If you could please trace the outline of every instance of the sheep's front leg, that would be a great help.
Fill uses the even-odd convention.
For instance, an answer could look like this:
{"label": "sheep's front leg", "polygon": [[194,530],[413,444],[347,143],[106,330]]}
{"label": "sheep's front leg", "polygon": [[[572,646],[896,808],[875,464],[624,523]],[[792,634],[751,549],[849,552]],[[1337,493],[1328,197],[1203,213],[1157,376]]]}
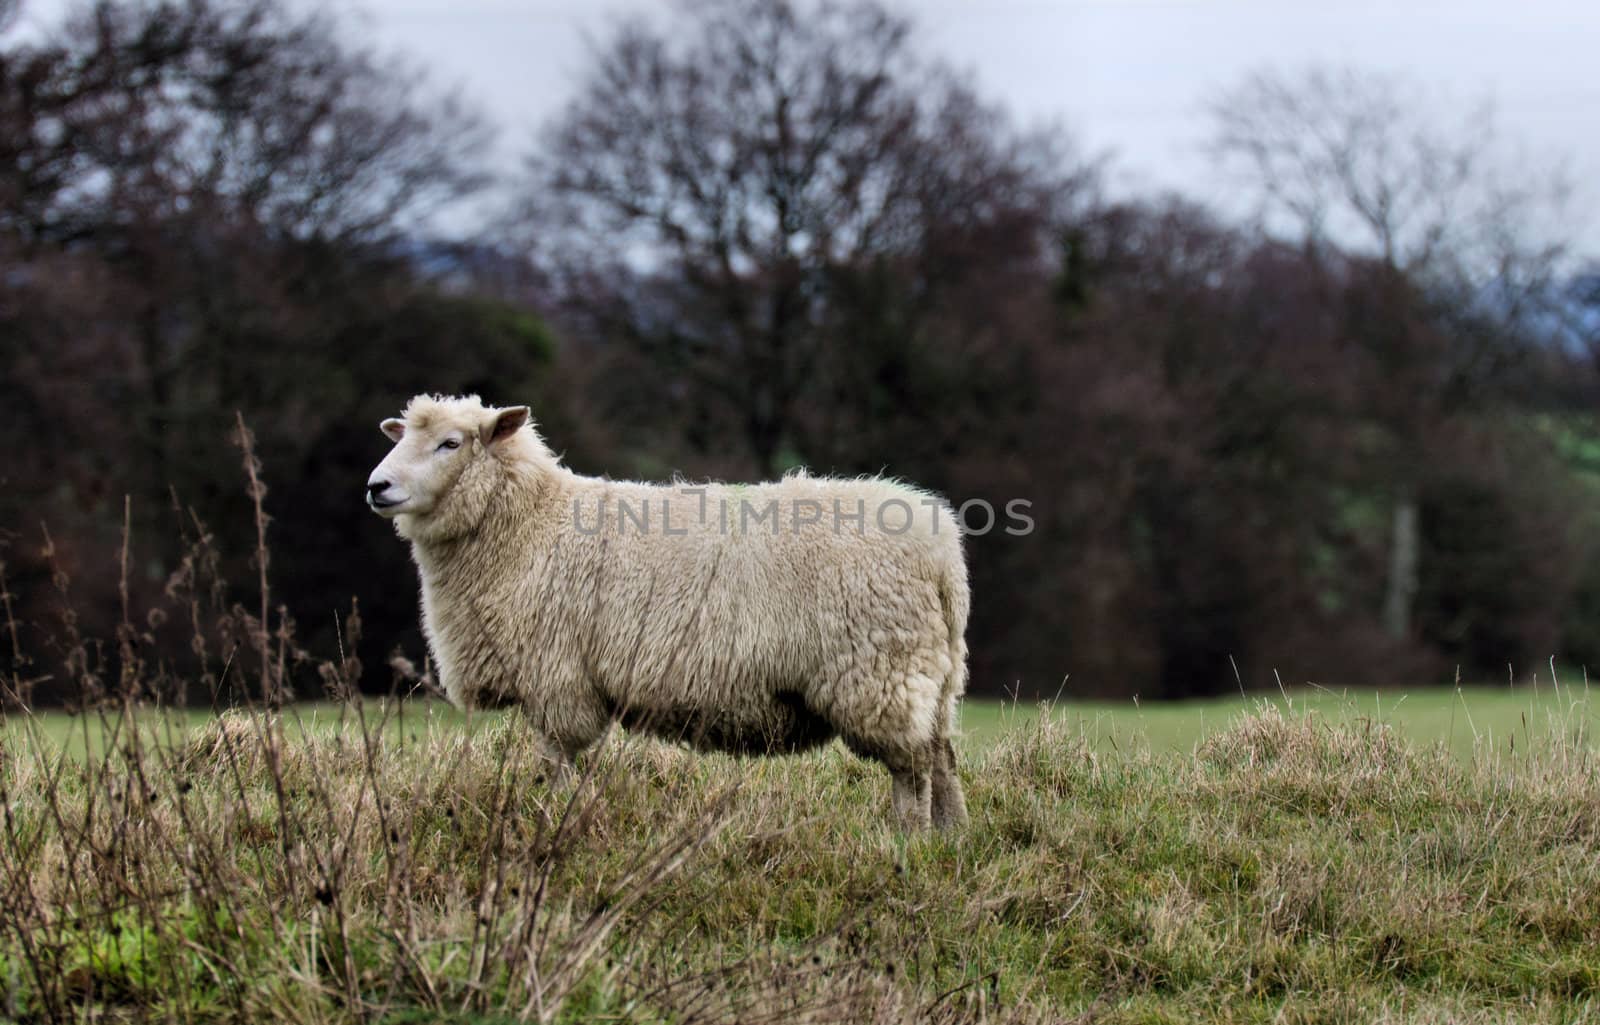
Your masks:
{"label": "sheep's front leg", "polygon": [[[603,711],[585,702],[544,698],[541,694],[540,700],[524,703],[523,714],[533,733],[532,743],[540,770],[553,786],[565,785],[576,779],[575,761],[578,755],[592,746],[604,734],[610,723]],[[552,708],[562,709],[563,715],[551,715]]]}
{"label": "sheep's front leg", "polygon": [[539,778],[546,780],[553,787],[562,787],[575,780],[575,759],[589,744],[577,743],[543,728],[544,724],[530,723],[530,736],[526,738],[527,748],[522,752],[531,759],[531,767]]}
{"label": "sheep's front leg", "polygon": [[564,747],[547,736],[540,734],[534,742],[540,771],[552,788],[565,787],[575,779],[575,766],[574,757]]}

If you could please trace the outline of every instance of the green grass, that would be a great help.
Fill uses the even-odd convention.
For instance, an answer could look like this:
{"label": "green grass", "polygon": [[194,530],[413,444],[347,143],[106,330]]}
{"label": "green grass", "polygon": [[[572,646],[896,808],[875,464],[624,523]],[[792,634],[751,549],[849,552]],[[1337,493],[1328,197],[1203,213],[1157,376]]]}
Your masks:
{"label": "green grass", "polygon": [[1588,708],[1530,692],[1338,699],[1243,707],[1239,701],[1163,707],[1059,708],[1050,718],[973,704],[962,761],[973,821],[959,836],[905,837],[889,826],[886,774],[835,747],[799,758],[736,760],[615,735],[587,760],[583,783],[552,787],[541,780],[518,715],[460,720],[411,715],[405,727],[319,713],[294,722],[229,715],[154,747],[126,737],[72,760],[9,729],[0,741],[0,1019],[369,1021],[894,1022],[1167,1022],[1580,1021],[1600,1016],[1600,775],[1588,745]]}
{"label": "green grass", "polygon": [[[1600,719],[1600,693],[1592,703],[1580,676],[1574,685],[1454,688],[1437,687],[1412,690],[1333,691],[1313,689],[1165,703],[1059,701],[1052,706],[1052,714],[1083,732],[1095,750],[1188,754],[1201,742],[1264,705],[1295,713],[1313,712],[1331,723],[1359,723],[1368,720],[1390,726],[1400,735],[1420,747],[1441,744],[1458,757],[1467,757],[1486,748],[1514,754],[1554,720],[1594,735]],[[962,728],[971,741],[981,746],[1038,715],[1038,705],[968,700],[962,712]]]}
{"label": "green grass", "polygon": [[[420,739],[432,732],[460,730],[475,731],[497,722],[501,716],[494,713],[464,714],[443,701],[388,702],[380,700],[366,702],[361,710],[337,703],[300,703],[288,707],[280,717],[292,735],[330,735],[350,726],[359,726],[359,717],[368,716],[373,727],[381,730],[391,739]],[[56,710],[46,710],[30,715],[0,715],[0,737],[9,737],[19,744],[35,736],[49,746],[81,759],[87,751],[98,758],[112,742],[120,745],[126,742],[127,724],[119,713],[71,714]],[[207,709],[139,708],[134,717],[144,741],[165,747],[180,746],[215,720],[217,713]]]}
{"label": "green grass", "polygon": [[[1050,715],[1085,735],[1094,750],[1108,752],[1190,753],[1198,743],[1265,705],[1289,712],[1313,712],[1332,723],[1379,722],[1420,747],[1440,743],[1463,759],[1486,748],[1513,754],[1554,718],[1595,736],[1600,700],[1592,703],[1582,682],[1573,685],[1418,689],[1411,691],[1331,691],[1314,689],[1167,703],[1061,701],[1050,704]],[[974,751],[990,746],[1006,732],[1027,726],[1042,713],[1038,704],[971,698],[964,703],[961,718],[964,748]],[[0,721],[0,734],[20,735],[34,729],[80,756],[86,748],[99,752],[105,744],[102,718],[46,711],[32,718],[14,714]],[[384,702],[369,704],[370,713],[397,736],[435,728],[480,728],[499,720],[498,713],[463,714],[440,701],[398,705],[398,713],[384,717]],[[143,727],[153,737],[170,741],[185,737],[211,720],[214,713],[204,710],[141,712]],[[322,732],[338,728],[352,712],[338,704],[301,704],[290,709],[286,719],[294,728]]]}

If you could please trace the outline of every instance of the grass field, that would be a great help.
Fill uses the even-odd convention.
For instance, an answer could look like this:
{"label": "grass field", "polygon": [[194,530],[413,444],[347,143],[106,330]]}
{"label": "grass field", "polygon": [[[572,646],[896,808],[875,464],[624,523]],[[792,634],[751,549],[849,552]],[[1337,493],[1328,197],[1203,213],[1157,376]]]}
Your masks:
{"label": "grass field", "polygon": [[[1128,702],[1056,702],[1052,713],[1085,733],[1095,750],[1188,753],[1201,741],[1233,723],[1241,715],[1268,706],[1292,713],[1312,712],[1331,723],[1358,723],[1368,720],[1390,726],[1409,742],[1421,746],[1440,744],[1462,758],[1487,750],[1513,754],[1553,721],[1592,734],[1600,723],[1600,692],[1593,703],[1581,676],[1571,685],[1451,689],[1442,687],[1405,691],[1332,691],[1316,689],[1157,704]],[[963,714],[963,730],[980,745],[1038,715],[1038,706],[988,701],[968,701]]]}
{"label": "grass field", "polygon": [[83,721],[47,715],[34,734],[11,719],[0,737],[0,1020],[400,1022],[1165,1022],[1582,1021],[1600,1016],[1600,789],[1583,695],[1526,691],[1336,697],[1325,694],[1162,707],[1058,706],[1051,713],[973,703],[962,758],[973,822],[958,836],[902,837],[889,824],[886,774],[835,748],[796,758],[739,761],[615,735],[586,762],[582,782],[554,788],[541,779],[517,715],[463,719],[439,707],[408,707],[402,724],[369,703],[364,721],[325,705],[284,717],[200,717],[171,732],[152,726],[59,758],[64,731],[81,737]]}
{"label": "grass field", "polygon": [[[1581,678],[1572,685],[1450,689],[1432,688],[1409,691],[1331,691],[1312,689],[1171,703],[1061,701],[1049,704],[1049,714],[1084,735],[1094,750],[1108,752],[1186,753],[1242,715],[1269,706],[1290,713],[1312,712],[1331,723],[1356,723],[1368,720],[1390,726],[1411,743],[1425,747],[1439,742],[1460,758],[1488,750],[1515,755],[1519,742],[1525,750],[1532,733],[1543,731],[1552,720],[1594,736],[1600,715],[1600,699],[1592,704]],[[973,751],[989,746],[1005,732],[1027,726],[1042,713],[1040,704],[972,698],[964,703],[962,715],[963,746]],[[100,719],[50,712],[31,720],[14,715],[0,723],[0,730],[17,737],[34,729],[51,741],[76,752],[103,747]],[[468,717],[437,701],[405,705],[402,715],[387,718],[387,728],[400,735],[431,727],[479,729],[498,720],[494,713]],[[145,714],[145,727],[158,737],[178,740],[213,719],[208,709]],[[335,728],[352,714],[338,705],[308,704],[294,707],[287,718],[296,726],[319,732]],[[383,717],[382,703],[372,703],[368,715]]]}

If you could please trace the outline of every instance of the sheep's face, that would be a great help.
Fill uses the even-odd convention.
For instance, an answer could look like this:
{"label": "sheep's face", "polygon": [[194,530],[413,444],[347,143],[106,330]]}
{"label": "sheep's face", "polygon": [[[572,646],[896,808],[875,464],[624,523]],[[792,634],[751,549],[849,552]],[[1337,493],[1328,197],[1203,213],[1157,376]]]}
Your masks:
{"label": "sheep's face", "polygon": [[414,400],[402,418],[385,419],[380,428],[396,445],[367,479],[367,505],[384,518],[394,520],[398,533],[409,538],[456,536],[476,528],[498,479],[496,448],[509,440],[527,423],[529,410],[524,406],[499,409],[485,407],[475,400],[433,401]]}

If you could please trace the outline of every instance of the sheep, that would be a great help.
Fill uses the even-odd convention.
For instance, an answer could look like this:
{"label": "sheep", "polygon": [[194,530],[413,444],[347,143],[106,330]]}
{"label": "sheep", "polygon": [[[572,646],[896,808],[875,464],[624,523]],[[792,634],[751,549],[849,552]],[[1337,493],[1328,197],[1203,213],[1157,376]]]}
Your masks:
{"label": "sheep", "polygon": [[418,396],[380,428],[396,444],[367,481],[367,503],[410,543],[421,581],[422,624],[442,687],[457,707],[520,705],[538,733],[536,744],[560,775],[615,722],[707,750],[770,755],[811,749],[838,737],[856,754],[883,763],[892,778],[892,809],[903,830],[958,827],[967,817],[951,736],[967,675],[965,634],[970,598],[959,524],[944,500],[892,480],[821,478],[797,472],[766,484],[651,484],[582,476],[563,466],[535,430],[528,407],[490,408],[477,397]]}

